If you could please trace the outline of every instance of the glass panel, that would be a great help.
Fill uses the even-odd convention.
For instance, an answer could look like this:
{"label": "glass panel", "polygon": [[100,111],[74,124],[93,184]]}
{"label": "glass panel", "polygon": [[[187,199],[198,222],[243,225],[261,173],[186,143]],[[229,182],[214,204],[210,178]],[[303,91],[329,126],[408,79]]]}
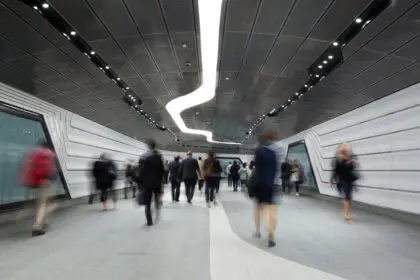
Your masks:
{"label": "glass panel", "polygon": [[[24,158],[25,152],[29,149],[36,147],[41,139],[47,139],[41,122],[0,111],[0,204],[5,204],[22,201],[34,198],[34,192],[25,187],[19,185],[19,171]],[[65,194],[64,188],[59,178],[54,184],[54,189],[56,194]]]}
{"label": "glass panel", "polygon": [[306,148],[304,142],[300,142],[300,143],[290,145],[288,151],[288,159],[289,159],[291,163],[296,159],[299,161],[303,169],[305,176],[305,183],[304,181],[302,185],[307,186],[313,188],[317,188],[316,182],[313,173],[314,175],[312,168]]}

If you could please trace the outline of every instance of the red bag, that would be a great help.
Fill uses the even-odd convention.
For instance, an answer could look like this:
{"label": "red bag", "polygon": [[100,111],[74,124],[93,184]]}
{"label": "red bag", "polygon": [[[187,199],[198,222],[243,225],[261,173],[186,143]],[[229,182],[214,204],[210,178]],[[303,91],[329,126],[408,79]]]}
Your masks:
{"label": "red bag", "polygon": [[21,184],[27,187],[34,188],[39,187],[45,179],[52,179],[56,173],[56,169],[54,160],[55,156],[54,152],[44,148],[38,150],[32,151],[26,156],[22,167],[20,176]]}

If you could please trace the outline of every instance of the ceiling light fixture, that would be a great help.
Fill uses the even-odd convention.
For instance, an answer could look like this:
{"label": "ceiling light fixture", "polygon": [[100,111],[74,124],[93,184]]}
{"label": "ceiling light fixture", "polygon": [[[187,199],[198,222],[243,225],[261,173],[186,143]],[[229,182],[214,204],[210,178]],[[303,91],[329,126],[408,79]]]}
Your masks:
{"label": "ceiling light fixture", "polygon": [[125,89],[128,90],[131,88],[127,86]]}
{"label": "ceiling light fixture", "polygon": [[225,77],[225,80],[230,80],[230,77]]}
{"label": "ceiling light fixture", "polygon": [[33,7],[35,10],[39,10],[38,6],[33,6]]}
{"label": "ceiling light fixture", "polygon": [[42,6],[44,9],[48,9],[49,8],[49,4],[47,3],[43,3]]}
{"label": "ceiling light fixture", "polygon": [[333,55],[329,55],[328,58],[328,59],[332,60],[334,58]]}
{"label": "ceiling light fixture", "polygon": [[316,74],[315,77],[318,78],[321,76],[318,74]]}
{"label": "ceiling light fixture", "polygon": [[91,55],[95,55],[96,54],[95,51],[91,51],[90,53]]}
{"label": "ceiling light fixture", "polygon": [[103,68],[101,67],[98,68],[102,71],[103,71]]}
{"label": "ceiling light fixture", "polygon": [[318,65],[318,68],[321,69],[323,68],[323,65]]}
{"label": "ceiling light fixture", "polygon": [[186,133],[205,136],[208,142],[221,144],[238,145],[242,143],[232,142],[221,142],[213,140],[213,135],[212,131],[194,129],[188,128],[180,114],[187,109],[207,102],[211,100],[215,97],[215,91],[217,83],[217,71],[220,23],[223,0],[198,0],[200,38],[201,44],[202,74],[202,86],[190,93],[174,99],[167,103],[165,107],[172,118],[177,125],[181,132]]}
{"label": "ceiling light fixture", "polygon": [[309,85],[305,84],[304,87],[307,88],[308,86]]}
{"label": "ceiling light fixture", "polygon": [[362,19],[360,18],[358,18],[354,21],[359,24],[362,23]]}
{"label": "ceiling light fixture", "polygon": [[298,96],[299,94],[300,93],[296,92],[295,95]]}
{"label": "ceiling light fixture", "polygon": [[337,47],[338,45],[339,47],[339,43],[335,41],[334,43],[333,41],[333,46]]}
{"label": "ceiling light fixture", "polygon": [[111,68],[109,66],[105,66],[105,69],[109,70]]}
{"label": "ceiling light fixture", "polygon": [[368,24],[371,23],[371,20],[367,20],[365,23],[366,26]]}
{"label": "ceiling light fixture", "polygon": [[122,79],[118,77],[117,80],[118,81],[120,81]]}
{"label": "ceiling light fixture", "polygon": [[323,63],[326,64],[329,62],[326,60],[324,60]]}
{"label": "ceiling light fixture", "polygon": [[185,42],[183,42],[181,46],[183,47],[181,48],[187,48],[188,46],[189,45]]}
{"label": "ceiling light fixture", "polygon": [[71,31],[70,34],[70,35],[75,36],[76,36],[77,33],[75,31]]}

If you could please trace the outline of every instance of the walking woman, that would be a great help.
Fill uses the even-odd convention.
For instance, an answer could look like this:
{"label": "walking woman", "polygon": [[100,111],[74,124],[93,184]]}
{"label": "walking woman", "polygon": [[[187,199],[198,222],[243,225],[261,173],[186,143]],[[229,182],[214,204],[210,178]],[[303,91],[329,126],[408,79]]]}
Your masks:
{"label": "walking woman", "polygon": [[304,179],[304,174],[303,169],[298,160],[296,159],[294,160],[293,161],[292,168],[291,181],[296,191],[296,196],[300,196],[300,185],[303,183]]}
{"label": "walking woman", "polygon": [[203,166],[203,170],[204,174],[202,174],[203,179],[204,177],[205,185],[205,194],[207,206],[209,209],[211,206],[210,202],[213,202],[215,206],[216,205],[215,194],[216,189],[219,178],[219,173],[221,172],[216,172],[217,168],[217,162],[213,152],[209,152],[208,154],[208,158],[204,161]]}
{"label": "walking woman", "polygon": [[234,190],[234,192],[237,192],[238,188],[239,180],[240,179],[239,172],[240,168],[239,164],[235,161],[234,161],[230,169],[231,176]]}
{"label": "walking woman", "polygon": [[102,154],[99,159],[99,160],[94,163],[93,171],[93,175],[96,181],[96,185],[101,194],[101,201],[103,205],[103,210],[106,211],[109,209],[107,204],[109,192],[111,194],[114,205],[114,210],[116,207],[116,195],[113,189],[114,182],[117,178],[117,171],[116,166],[109,156],[106,154]]}
{"label": "walking woman", "polygon": [[350,212],[352,196],[353,189],[354,187],[354,183],[359,177],[357,173],[356,168],[357,163],[352,156],[351,147],[348,143],[344,143],[339,146],[337,153],[337,157],[333,165],[332,184],[336,183],[339,193],[343,196],[344,202],[344,212],[345,220],[352,221],[352,218]]}
{"label": "walking woman", "polygon": [[216,166],[215,172],[217,177],[216,180],[216,187],[215,191],[217,195],[219,192],[220,186],[220,182],[222,177],[221,172],[222,174],[222,168],[219,160],[216,159],[215,168]]}
{"label": "walking woman", "polygon": [[250,179],[248,180],[252,181],[249,186],[253,188],[252,192],[256,203],[255,208],[255,237],[261,238],[260,223],[261,225],[261,216],[265,210],[268,212],[268,229],[269,233],[268,240],[268,247],[274,247],[276,244],[274,240],[274,236],[276,225],[277,209],[275,200],[276,192],[275,182],[277,170],[277,155],[270,147],[277,138],[277,133],[274,131],[266,131],[260,137],[260,146],[255,153],[255,166]]}

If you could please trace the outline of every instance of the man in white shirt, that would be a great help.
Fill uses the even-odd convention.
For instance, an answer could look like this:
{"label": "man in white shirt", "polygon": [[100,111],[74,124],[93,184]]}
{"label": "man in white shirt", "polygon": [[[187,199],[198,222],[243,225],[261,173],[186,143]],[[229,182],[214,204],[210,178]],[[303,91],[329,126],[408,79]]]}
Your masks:
{"label": "man in white shirt", "polygon": [[198,174],[198,186],[201,193],[203,191],[204,181],[204,174],[203,176],[204,172],[203,167],[204,162],[201,157],[198,157],[198,161],[200,172],[202,174]]}
{"label": "man in white shirt", "polygon": [[230,161],[226,168],[226,171],[228,179],[228,187],[231,187],[232,185],[232,181],[231,170],[230,172],[232,165],[232,164]]}

